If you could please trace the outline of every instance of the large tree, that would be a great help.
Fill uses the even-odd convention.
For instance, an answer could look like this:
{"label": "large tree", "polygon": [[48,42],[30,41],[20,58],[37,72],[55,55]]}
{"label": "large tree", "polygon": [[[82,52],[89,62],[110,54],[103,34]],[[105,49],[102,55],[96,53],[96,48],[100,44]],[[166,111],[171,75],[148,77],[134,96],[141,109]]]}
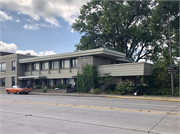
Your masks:
{"label": "large tree", "polygon": [[159,47],[160,43],[158,44],[157,40],[156,32],[152,31],[150,26],[152,10],[156,3],[157,2],[143,1],[92,1],[82,6],[80,11],[80,15],[72,27],[76,31],[83,35],[80,40],[80,43],[75,45],[76,51],[80,50],[84,50],[98,48],[106,48],[126,53],[126,56],[136,61],[146,58],[151,57],[152,53],[156,53],[160,51]]}
{"label": "large tree", "polygon": [[[170,36],[172,48],[172,56],[179,56],[179,52],[178,48],[179,42],[179,14],[180,16],[179,9],[179,1],[158,1],[157,6],[156,6],[154,11],[152,14],[151,25],[151,29],[155,32],[156,32],[158,36],[157,35],[157,40],[163,44],[164,44],[164,48],[169,47],[169,34],[168,27],[170,30]],[[157,61],[158,59],[162,57],[158,55],[154,55]],[[169,22],[169,27],[168,24],[168,20]]]}

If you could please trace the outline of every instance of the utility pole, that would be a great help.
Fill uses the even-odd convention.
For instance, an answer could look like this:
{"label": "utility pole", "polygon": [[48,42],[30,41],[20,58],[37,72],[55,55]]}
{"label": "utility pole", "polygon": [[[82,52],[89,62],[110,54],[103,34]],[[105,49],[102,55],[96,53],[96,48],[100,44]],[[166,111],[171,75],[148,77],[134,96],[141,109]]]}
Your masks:
{"label": "utility pole", "polygon": [[[170,58],[170,67],[172,67],[172,54],[171,41],[170,32],[169,19],[170,15],[169,17],[169,12],[167,6],[163,6],[163,8],[167,10],[168,14],[168,28],[169,40],[169,44]],[[172,93],[172,97],[174,97],[174,85],[173,74],[171,74],[171,81]]]}

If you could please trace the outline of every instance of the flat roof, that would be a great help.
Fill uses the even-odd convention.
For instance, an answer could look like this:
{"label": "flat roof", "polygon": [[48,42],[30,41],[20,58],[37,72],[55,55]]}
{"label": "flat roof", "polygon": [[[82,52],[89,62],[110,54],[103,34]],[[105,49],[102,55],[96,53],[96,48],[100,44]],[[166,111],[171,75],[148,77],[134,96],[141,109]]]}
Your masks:
{"label": "flat roof", "polygon": [[67,53],[57,54],[49,55],[45,56],[41,56],[30,58],[21,59],[20,58],[19,63],[28,63],[33,62],[44,61],[53,60],[60,59],[75,58],[85,56],[98,55],[110,57],[115,58],[121,59],[120,58],[124,59],[126,55],[127,54],[123,53],[112,50],[101,48],[97,48],[99,49],[95,49],[80,51]]}

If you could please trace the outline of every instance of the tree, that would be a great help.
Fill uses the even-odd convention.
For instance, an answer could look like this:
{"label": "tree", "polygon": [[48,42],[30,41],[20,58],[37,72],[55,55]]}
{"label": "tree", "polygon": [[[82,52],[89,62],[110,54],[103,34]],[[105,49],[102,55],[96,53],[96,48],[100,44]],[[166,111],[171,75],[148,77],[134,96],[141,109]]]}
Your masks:
{"label": "tree", "polygon": [[80,11],[80,15],[72,27],[73,29],[81,34],[83,34],[80,40],[80,43],[75,45],[76,51],[80,50],[84,50],[98,48],[106,48],[126,53],[126,56],[138,62],[140,59],[144,59],[150,57],[152,53],[156,53],[160,51],[158,43],[156,41],[156,32],[152,32],[150,25],[152,9],[156,2],[144,1],[92,1],[82,6]]}
{"label": "tree", "polygon": [[[179,56],[178,43],[179,45],[179,1],[159,1],[156,6],[154,12],[152,13],[151,26],[152,30],[157,33],[157,41],[158,41],[165,45],[168,45],[169,48],[168,25],[168,20],[169,18],[170,30],[171,39],[172,49],[172,56]],[[153,55],[156,56],[156,60],[159,60],[160,55]]]}

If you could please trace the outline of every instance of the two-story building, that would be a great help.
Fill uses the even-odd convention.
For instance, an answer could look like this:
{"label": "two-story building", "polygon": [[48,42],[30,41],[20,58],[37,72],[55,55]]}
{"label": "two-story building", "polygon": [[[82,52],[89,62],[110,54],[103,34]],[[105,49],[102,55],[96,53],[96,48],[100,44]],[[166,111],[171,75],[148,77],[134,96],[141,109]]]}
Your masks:
{"label": "two-story building", "polygon": [[126,57],[124,53],[119,52],[102,48],[98,49],[94,49],[82,51],[72,52],[70,53],[56,54],[44,56],[34,56],[27,54],[26,55],[20,54],[14,54],[10,53],[6,55],[1,54],[0,59],[0,81],[1,91],[4,91],[4,89],[13,85],[26,85],[28,81],[28,83],[33,86],[36,85],[49,85],[53,86],[57,84],[71,84],[73,89],[77,78],[77,73],[82,73],[82,67],[88,64],[96,66],[99,74],[110,73],[111,76],[113,76],[113,83],[118,83],[125,79],[128,79],[135,83],[135,77],[138,76],[151,75],[152,71],[152,64],[146,63],[133,63]]}

